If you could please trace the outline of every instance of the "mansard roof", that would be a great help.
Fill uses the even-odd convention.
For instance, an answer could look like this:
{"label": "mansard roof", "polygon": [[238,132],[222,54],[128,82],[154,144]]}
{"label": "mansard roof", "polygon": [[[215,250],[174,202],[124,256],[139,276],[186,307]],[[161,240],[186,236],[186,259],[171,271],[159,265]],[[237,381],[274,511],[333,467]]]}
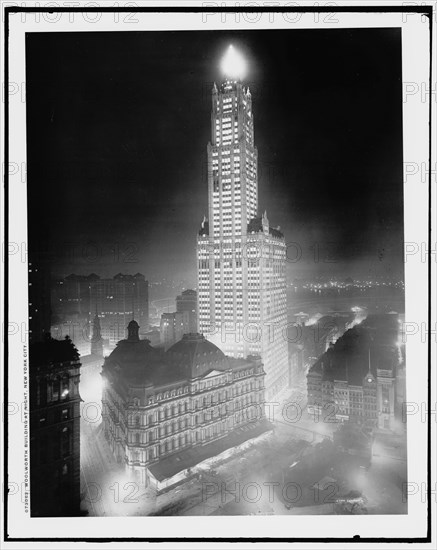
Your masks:
{"label": "mansard roof", "polygon": [[185,370],[190,378],[195,378],[203,376],[213,370],[222,371],[229,369],[229,363],[227,358],[219,348],[205,338],[202,334],[194,333],[184,334],[182,339],[167,350],[167,355],[171,363]]}
{"label": "mansard roof", "polygon": [[[105,360],[103,371],[114,373],[117,377],[121,377],[127,385],[159,387],[165,385],[204,377],[212,374],[215,376],[230,369],[237,370],[253,365],[260,358],[237,359],[229,358],[216,346],[200,334],[192,333],[182,336],[184,337],[165,352],[161,349],[151,346],[150,341],[133,338],[133,334],[127,339],[119,341],[116,348]],[[131,320],[130,327],[134,324]]]}

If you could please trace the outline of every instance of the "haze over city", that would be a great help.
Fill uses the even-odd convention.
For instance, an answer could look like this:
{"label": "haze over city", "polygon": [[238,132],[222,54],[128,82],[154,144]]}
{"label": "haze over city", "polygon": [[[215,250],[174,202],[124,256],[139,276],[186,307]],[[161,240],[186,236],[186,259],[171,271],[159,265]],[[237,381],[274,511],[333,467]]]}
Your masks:
{"label": "haze over city", "polygon": [[[207,166],[206,147],[210,131],[210,94],[213,83],[221,80],[219,60],[228,43],[235,43],[247,60],[246,82],[254,100],[258,158],[260,212],[279,222],[288,246],[287,278],[323,275],[403,278],[402,251],[403,236],[400,31],[396,29],[348,29],[331,31],[170,32],[162,33],[30,33],[27,43],[28,119],[28,175],[33,184],[29,186],[29,247],[50,250],[53,275],[94,272],[111,277],[117,272],[144,273],[152,281],[166,277],[186,281],[186,287],[196,286],[195,235],[207,208]],[[46,197],[59,195],[61,207],[42,219],[40,213]]]}

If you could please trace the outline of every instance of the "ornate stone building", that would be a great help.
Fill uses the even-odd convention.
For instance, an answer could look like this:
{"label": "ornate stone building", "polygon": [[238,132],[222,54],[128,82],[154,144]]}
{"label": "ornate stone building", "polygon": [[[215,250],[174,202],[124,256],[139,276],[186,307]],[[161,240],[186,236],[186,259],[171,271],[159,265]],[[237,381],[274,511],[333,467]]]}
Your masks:
{"label": "ornate stone building", "polygon": [[218,348],[199,334],[187,334],[166,352],[152,347],[148,340],[139,340],[139,325],[132,320],[128,327],[128,338],[119,342],[116,348],[105,361],[102,372],[103,384],[103,421],[104,431],[117,460],[125,464],[127,469],[136,473],[142,483],[154,485],[159,489],[187,476],[196,465],[255,438],[270,429],[264,413],[264,370],[259,356],[245,359],[229,358]]}
{"label": "ornate stone building", "polygon": [[384,430],[395,430],[396,376],[400,366],[397,344],[398,332],[398,325],[396,316],[388,314],[370,316],[361,324],[349,330],[316,361],[307,374],[308,404],[308,412],[316,417],[325,418],[329,421],[345,421],[371,425]]}

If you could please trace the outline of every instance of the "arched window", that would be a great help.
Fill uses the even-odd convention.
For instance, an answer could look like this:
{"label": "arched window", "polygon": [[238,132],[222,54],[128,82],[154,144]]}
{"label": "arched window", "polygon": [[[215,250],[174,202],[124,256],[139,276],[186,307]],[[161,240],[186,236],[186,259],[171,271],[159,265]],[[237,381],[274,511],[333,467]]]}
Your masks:
{"label": "arched window", "polygon": [[60,393],[60,382],[59,378],[55,378],[52,383],[52,399],[53,401],[57,401],[59,399]]}

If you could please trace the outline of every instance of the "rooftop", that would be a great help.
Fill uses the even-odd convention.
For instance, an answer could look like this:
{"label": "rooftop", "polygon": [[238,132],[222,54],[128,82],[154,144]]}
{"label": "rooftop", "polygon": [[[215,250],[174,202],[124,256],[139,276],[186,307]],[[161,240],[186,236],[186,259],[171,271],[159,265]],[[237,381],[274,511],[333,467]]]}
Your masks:
{"label": "rooftop", "polygon": [[360,386],[369,370],[375,378],[378,369],[392,370],[396,363],[397,355],[396,343],[398,327],[396,318],[392,315],[376,315],[368,317],[365,321],[349,330],[317,360],[311,368],[309,373],[320,374],[323,381],[346,381],[351,385]]}
{"label": "rooftop", "polygon": [[203,335],[196,333],[185,334],[182,339],[171,347],[165,352],[161,349],[151,346],[150,340],[139,340],[139,326],[135,321],[131,321],[128,328],[129,335],[127,339],[119,341],[116,348],[105,360],[104,371],[111,371],[120,375],[131,385],[158,386],[206,376],[212,373],[216,375],[230,369],[239,369],[252,364],[250,359],[235,359],[229,358],[216,346],[207,340]]}
{"label": "rooftop", "polygon": [[216,456],[233,447],[235,447],[272,429],[272,425],[265,419],[264,420],[237,428],[231,433],[225,437],[201,446],[186,449],[161,460],[149,468],[154,477],[159,481],[170,478],[182,471],[191,468],[208,459]]}
{"label": "rooftop", "polygon": [[167,354],[172,364],[181,368],[185,369],[191,378],[203,376],[212,370],[224,371],[230,368],[228,359],[220,349],[212,343],[207,340],[202,334],[194,333],[184,334],[181,340],[168,349]]}

